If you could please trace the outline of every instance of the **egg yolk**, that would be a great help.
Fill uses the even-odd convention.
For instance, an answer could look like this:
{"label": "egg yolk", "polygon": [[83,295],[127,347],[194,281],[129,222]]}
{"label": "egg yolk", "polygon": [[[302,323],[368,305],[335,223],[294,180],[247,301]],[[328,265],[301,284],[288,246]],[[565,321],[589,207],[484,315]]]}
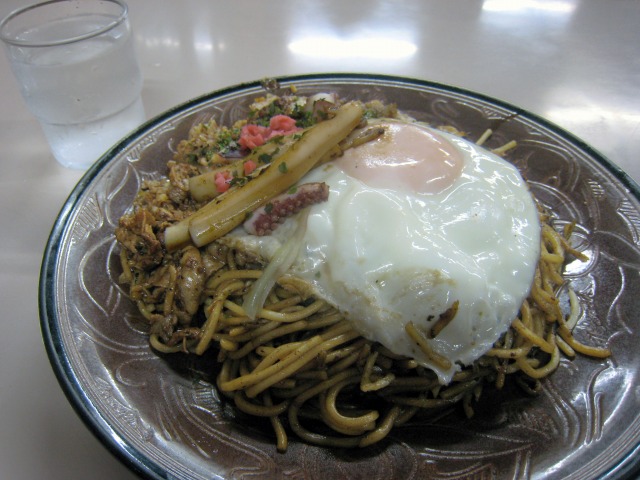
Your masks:
{"label": "egg yolk", "polygon": [[374,188],[398,190],[408,190],[420,194],[434,194],[442,192],[450,186],[460,177],[464,162],[462,155],[448,140],[434,132],[419,125],[394,122],[384,122],[385,133],[379,138],[354,149],[347,150],[337,162],[338,166],[347,174]]}

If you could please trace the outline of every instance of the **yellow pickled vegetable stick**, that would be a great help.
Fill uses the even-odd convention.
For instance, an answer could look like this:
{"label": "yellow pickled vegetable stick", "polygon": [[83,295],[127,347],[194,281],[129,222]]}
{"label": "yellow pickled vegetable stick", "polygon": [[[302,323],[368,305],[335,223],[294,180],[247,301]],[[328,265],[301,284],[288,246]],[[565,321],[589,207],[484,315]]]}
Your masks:
{"label": "yellow pickled vegetable stick", "polygon": [[292,145],[286,152],[276,158],[261,174],[244,185],[238,187],[211,201],[188,218],[166,229],[165,234],[165,245],[169,250],[188,244],[190,239],[197,247],[205,245],[223,236],[244,221],[249,213],[268,202],[273,197],[285,191],[297,182],[323,158],[325,154],[332,151],[361,122],[364,110],[359,103],[351,102],[340,106],[333,118],[317,124],[303,133],[297,142]]}
{"label": "yellow pickled vegetable stick", "polygon": [[[240,159],[229,164],[190,178],[189,181],[189,189],[191,197],[199,202],[210,200],[221,194],[216,184],[216,176],[220,173],[228,173],[230,177],[238,179],[246,178],[247,181],[257,175],[261,169],[268,167],[271,161],[275,158],[288,150],[291,145],[301,133],[299,131],[295,134],[279,137],[277,142],[273,141],[265,144],[257,148],[248,155]],[[244,165],[251,161],[256,167],[248,173]]]}
{"label": "yellow pickled vegetable stick", "polygon": [[[277,141],[267,143],[257,148],[247,156],[229,164],[190,178],[189,183],[189,189],[191,197],[198,202],[208,201],[222,194],[216,184],[216,178],[218,174],[227,172],[230,177],[237,179],[237,184],[255,177],[275,159],[286,152],[301,134],[297,132],[283,137],[279,137]],[[354,130],[351,134],[325,154],[317,163],[321,164],[330,161],[341,155],[346,150],[376,139],[384,133],[384,126],[374,126]],[[256,169],[248,173],[245,167],[248,161],[256,165]]]}

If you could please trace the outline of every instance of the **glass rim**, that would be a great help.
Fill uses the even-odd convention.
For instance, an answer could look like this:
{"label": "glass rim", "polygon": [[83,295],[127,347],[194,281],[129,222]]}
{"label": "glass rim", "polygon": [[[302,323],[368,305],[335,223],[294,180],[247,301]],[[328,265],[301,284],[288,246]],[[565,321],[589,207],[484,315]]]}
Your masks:
{"label": "glass rim", "polygon": [[47,41],[37,41],[21,40],[12,35],[8,35],[5,28],[12,20],[22,14],[40,7],[56,3],[68,2],[73,0],[48,0],[48,1],[32,4],[13,11],[0,21],[0,40],[10,45],[24,47],[45,47],[63,45],[73,43],[100,35],[116,27],[127,19],[128,11],[128,5],[122,0],[100,0],[118,5],[122,9],[118,17],[104,26],[83,34],[59,40],[46,42]]}

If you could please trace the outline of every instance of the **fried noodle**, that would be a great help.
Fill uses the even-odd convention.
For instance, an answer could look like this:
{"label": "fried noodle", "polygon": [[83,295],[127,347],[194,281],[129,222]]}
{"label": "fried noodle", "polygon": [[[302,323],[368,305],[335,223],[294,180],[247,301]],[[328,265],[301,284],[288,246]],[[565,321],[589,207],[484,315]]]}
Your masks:
{"label": "fried noodle", "polygon": [[[509,378],[531,391],[539,390],[541,380],[557,369],[562,354],[571,357],[578,353],[604,359],[610,352],[606,349],[584,345],[573,337],[572,330],[580,313],[578,296],[569,288],[570,313],[563,314],[558,295],[564,284],[563,267],[569,257],[585,257],[570,246],[571,226],[561,233],[554,229],[549,215],[540,208],[541,232],[541,253],[530,294],[510,328],[490,350],[473,364],[456,373],[450,385],[440,385],[434,372],[420,366],[414,360],[396,355],[381,345],[363,338],[336,308],[310,295],[297,280],[286,275],[278,278],[254,320],[243,308],[245,295],[261,277],[266,266],[262,261],[217,243],[199,249],[189,246],[175,252],[161,252],[162,259],[155,268],[140,268],[130,248],[121,248],[122,282],[128,284],[130,293],[142,316],[151,324],[150,343],[153,349],[164,354],[186,353],[216,355],[219,366],[217,388],[240,411],[252,416],[268,418],[274,430],[278,451],[286,451],[289,431],[308,443],[336,447],[366,447],[384,439],[394,427],[407,423],[420,411],[441,409],[458,403],[469,418],[474,414],[474,405],[488,386],[502,389]],[[137,200],[137,209],[127,217],[129,222],[144,223],[141,212],[153,216],[154,225],[162,225],[163,215],[174,220],[175,212],[166,213],[154,200],[146,199],[144,191]],[[434,362],[449,363],[447,359],[432,351],[417,330],[409,323],[407,333]],[[185,283],[200,293],[196,300],[197,312],[179,291]],[[189,259],[199,265],[191,273]],[[176,195],[174,186],[168,195]],[[481,137],[483,143],[490,133]]]}

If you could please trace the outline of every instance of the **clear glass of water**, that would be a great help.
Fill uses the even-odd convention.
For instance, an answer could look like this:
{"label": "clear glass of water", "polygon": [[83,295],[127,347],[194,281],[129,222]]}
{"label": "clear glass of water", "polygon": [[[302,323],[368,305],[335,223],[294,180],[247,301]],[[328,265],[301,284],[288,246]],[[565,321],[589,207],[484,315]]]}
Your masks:
{"label": "clear glass of water", "polygon": [[142,78],[134,49],[127,5],[122,0],[53,0],[22,8],[10,14],[0,22],[0,37],[4,43],[14,73],[19,82],[22,94],[30,111],[38,118],[55,158],[66,167],[84,169],[92,164],[115,143],[146,119],[141,99]]}

